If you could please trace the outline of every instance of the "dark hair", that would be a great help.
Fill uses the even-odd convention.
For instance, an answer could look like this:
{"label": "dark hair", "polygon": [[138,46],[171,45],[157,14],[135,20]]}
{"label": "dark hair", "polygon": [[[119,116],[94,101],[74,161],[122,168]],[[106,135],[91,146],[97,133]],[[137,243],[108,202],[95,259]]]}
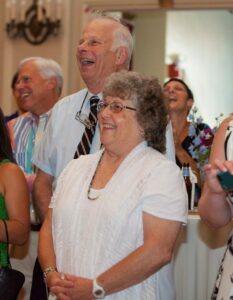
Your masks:
{"label": "dark hair", "polygon": [[167,109],[164,101],[161,87],[157,79],[153,77],[145,76],[137,72],[127,71],[121,71],[111,74],[106,80],[103,92],[103,99],[107,96],[117,96],[124,100],[131,100],[134,104],[137,110],[136,113],[138,122],[144,131],[144,138],[147,142],[149,146],[163,153],[166,149],[165,145],[166,143],[166,128],[168,120],[167,113]]}
{"label": "dark hair", "polygon": [[5,160],[3,159],[8,159],[13,162],[15,162],[13,155],[10,138],[9,135],[7,127],[5,123],[5,121],[3,113],[0,107],[0,161]]}
{"label": "dark hair", "polygon": [[191,90],[185,82],[181,79],[174,77],[171,78],[167,81],[164,83],[163,87],[166,87],[167,84],[174,81],[181,83],[185,88],[188,95],[188,98],[194,100],[194,98],[193,94]]}
{"label": "dark hair", "polygon": [[14,90],[15,88],[16,83],[18,78],[18,72],[17,72],[13,75],[11,83],[11,89]]}

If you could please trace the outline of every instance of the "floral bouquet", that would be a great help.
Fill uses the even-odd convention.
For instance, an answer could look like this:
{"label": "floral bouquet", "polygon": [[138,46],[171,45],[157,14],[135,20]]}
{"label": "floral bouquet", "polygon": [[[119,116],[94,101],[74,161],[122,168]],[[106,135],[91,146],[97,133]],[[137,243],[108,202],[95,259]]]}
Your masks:
{"label": "floral bouquet", "polygon": [[191,142],[189,149],[188,149],[192,157],[196,162],[197,160],[197,166],[200,170],[201,175],[203,178],[203,168],[206,163],[208,163],[211,147],[213,141],[214,135],[220,123],[220,118],[224,115],[220,113],[219,117],[215,118],[217,124],[214,128],[213,131],[207,124],[203,123],[203,120],[201,116],[196,117],[198,110],[195,106],[190,112],[189,117],[189,119],[191,123],[189,127],[189,135]]}

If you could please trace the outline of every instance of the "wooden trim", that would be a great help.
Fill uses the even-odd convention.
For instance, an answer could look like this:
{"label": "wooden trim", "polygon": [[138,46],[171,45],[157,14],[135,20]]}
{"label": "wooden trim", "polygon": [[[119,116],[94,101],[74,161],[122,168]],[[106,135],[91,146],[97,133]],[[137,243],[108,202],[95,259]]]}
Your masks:
{"label": "wooden trim", "polygon": [[91,9],[96,9],[108,11],[124,11],[131,10],[129,11],[138,10],[149,10],[154,9],[156,10],[161,8],[174,9],[227,9],[233,7],[233,0],[222,1],[220,0],[173,0],[121,0],[84,0],[85,6]]}

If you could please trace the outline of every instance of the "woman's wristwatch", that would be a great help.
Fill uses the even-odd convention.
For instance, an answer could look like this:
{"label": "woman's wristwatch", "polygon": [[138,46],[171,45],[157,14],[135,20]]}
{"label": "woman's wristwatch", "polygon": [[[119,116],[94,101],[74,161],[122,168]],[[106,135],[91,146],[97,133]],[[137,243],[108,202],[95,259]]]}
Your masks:
{"label": "woman's wristwatch", "polygon": [[93,286],[92,293],[95,299],[104,299],[105,297],[106,292],[105,292],[104,288],[97,283],[96,279],[94,279],[93,282]]}

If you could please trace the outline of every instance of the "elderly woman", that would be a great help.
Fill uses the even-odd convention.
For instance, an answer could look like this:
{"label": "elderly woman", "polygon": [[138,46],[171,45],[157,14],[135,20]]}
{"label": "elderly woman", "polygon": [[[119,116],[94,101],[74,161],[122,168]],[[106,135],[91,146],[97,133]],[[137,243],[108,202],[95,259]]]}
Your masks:
{"label": "elderly woman", "polygon": [[59,299],[126,299],[130,300],[155,299],[175,299],[172,269],[172,259],[174,246],[182,224],[186,222],[187,214],[187,196],[182,176],[179,168],[162,154],[165,150],[165,134],[167,122],[167,114],[160,87],[156,79],[145,77],[137,73],[122,71],[111,75],[104,86],[103,101],[98,104],[98,116],[103,149],[97,153],[84,156],[70,162],[61,175],[50,205],[49,211],[40,233],[39,248],[39,258],[50,291]]}
{"label": "elderly woman", "polygon": [[200,174],[202,164],[207,163],[209,153],[213,138],[213,134],[212,131],[208,125],[204,123],[189,122],[187,118],[189,112],[193,105],[194,99],[192,91],[184,81],[178,78],[170,78],[164,85],[164,92],[166,99],[168,102],[169,114],[172,122],[177,164],[181,167],[184,163],[188,163],[198,179],[199,186],[202,185]]}
{"label": "elderly woman", "polygon": [[[199,212],[204,221],[212,228],[219,228],[232,221],[233,215],[233,189],[227,190],[222,188],[217,178],[217,173],[227,171],[233,175],[233,115],[223,121],[215,136],[210,157],[210,163],[205,167],[206,175],[206,179],[202,195],[199,204]],[[232,234],[229,240],[227,248],[220,266],[214,290],[211,299],[233,299],[233,280],[232,276],[233,266],[233,237]],[[230,185],[233,186],[233,178]]]}

